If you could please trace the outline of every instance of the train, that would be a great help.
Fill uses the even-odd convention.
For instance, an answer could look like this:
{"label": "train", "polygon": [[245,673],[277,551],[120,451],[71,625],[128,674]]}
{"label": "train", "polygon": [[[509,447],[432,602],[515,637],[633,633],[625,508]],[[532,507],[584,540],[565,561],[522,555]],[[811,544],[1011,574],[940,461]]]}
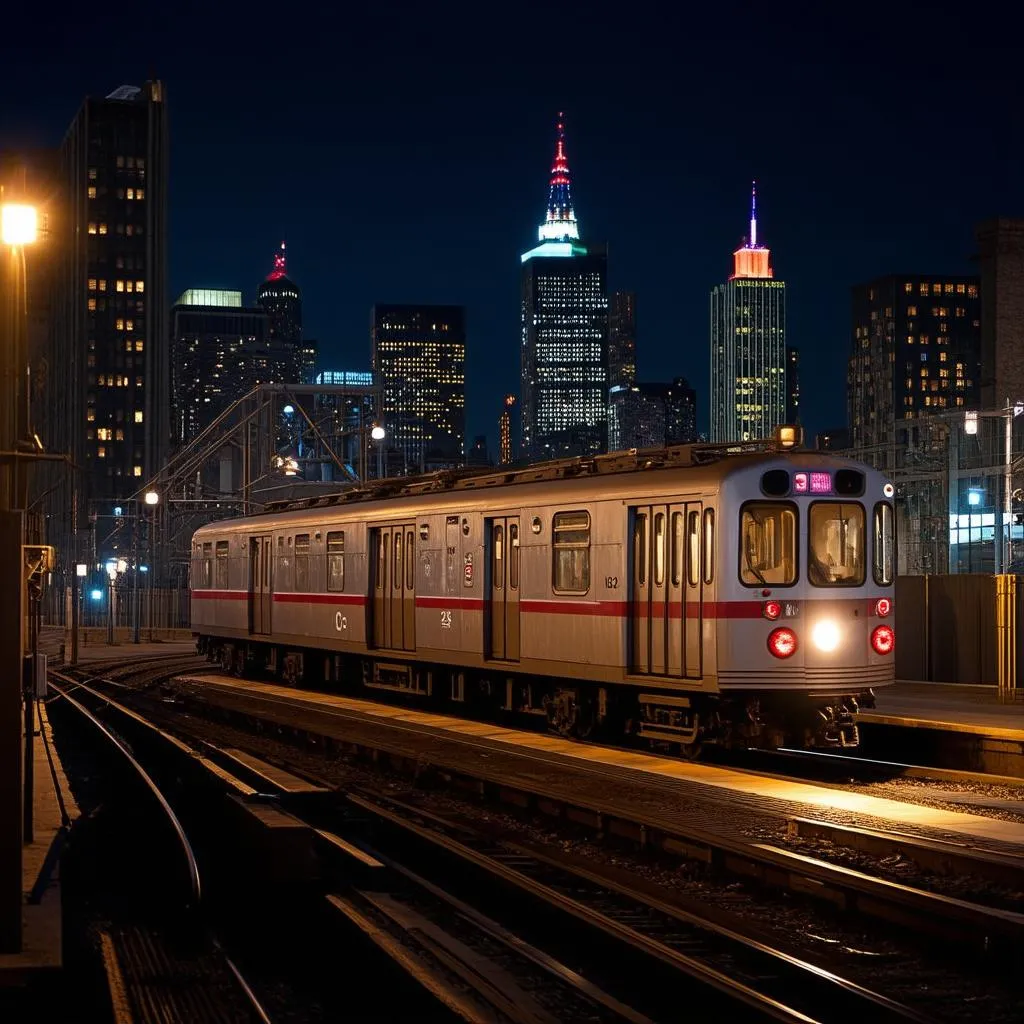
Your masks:
{"label": "train", "polygon": [[544,716],[550,729],[564,736],[633,738],[693,758],[709,743],[725,747],[852,747],[858,745],[857,711],[874,705],[875,691],[894,682],[895,527],[892,484],[870,466],[802,448],[799,428],[785,426],[768,441],[730,445],[698,444],[556,460],[518,468],[470,469],[373,482],[326,496],[268,504],[259,514],[209,523],[196,531],[191,544],[191,617],[198,651],[235,675],[268,674],[291,685],[392,692],[455,712]]}

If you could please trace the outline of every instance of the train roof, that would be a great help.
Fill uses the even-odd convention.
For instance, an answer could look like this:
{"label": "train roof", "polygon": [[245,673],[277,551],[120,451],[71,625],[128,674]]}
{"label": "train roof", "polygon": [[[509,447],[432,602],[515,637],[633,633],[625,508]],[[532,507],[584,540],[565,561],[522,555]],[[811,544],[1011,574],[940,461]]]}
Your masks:
{"label": "train roof", "polygon": [[[850,460],[825,453],[796,448],[772,440],[730,445],[699,444],[618,452],[603,455],[556,460],[515,468],[494,469],[489,467],[465,468],[412,477],[390,478],[330,494],[268,503],[262,511],[241,519],[216,521],[196,532],[220,530],[244,522],[250,529],[265,517],[290,513],[288,520],[305,520],[310,513],[366,506],[365,512],[378,514],[420,510],[424,500],[441,508],[464,508],[467,512],[485,502],[493,508],[503,504],[494,491],[525,487],[528,493],[508,498],[508,503],[536,502],[540,504],[555,496],[548,485],[561,482],[556,495],[566,497],[565,483],[572,482],[571,491],[597,490],[590,497],[626,497],[635,490],[641,474],[645,481],[640,490],[679,489],[679,470],[686,470],[687,488],[699,491],[740,470],[775,459],[822,468],[852,465]],[[870,466],[859,466],[866,474],[877,475]]]}

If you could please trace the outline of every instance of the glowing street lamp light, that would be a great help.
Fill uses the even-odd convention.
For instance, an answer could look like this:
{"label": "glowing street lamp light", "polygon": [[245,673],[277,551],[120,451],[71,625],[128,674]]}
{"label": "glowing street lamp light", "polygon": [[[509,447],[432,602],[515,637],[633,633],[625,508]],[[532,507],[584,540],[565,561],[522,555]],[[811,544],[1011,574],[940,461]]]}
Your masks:
{"label": "glowing street lamp light", "polygon": [[386,430],[381,424],[373,424],[371,431],[371,437],[377,446],[377,479],[383,479],[383,443],[386,436]]}
{"label": "glowing street lamp light", "polygon": [[37,225],[37,212],[35,207],[21,204],[5,203],[0,210],[0,238],[5,245],[17,246],[34,243],[37,239],[38,230]]}
{"label": "glowing street lamp light", "polygon": [[160,500],[160,496],[158,492],[154,490],[150,490],[145,493],[144,500],[145,504],[149,506],[154,506],[158,504]]}

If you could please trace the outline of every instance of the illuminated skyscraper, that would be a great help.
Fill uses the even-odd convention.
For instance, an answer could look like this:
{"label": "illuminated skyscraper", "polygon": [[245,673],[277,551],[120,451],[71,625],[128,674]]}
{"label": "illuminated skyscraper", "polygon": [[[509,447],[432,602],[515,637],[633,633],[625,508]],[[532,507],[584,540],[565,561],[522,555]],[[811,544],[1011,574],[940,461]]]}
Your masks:
{"label": "illuminated skyscraper", "polygon": [[734,271],[726,283],[715,287],[711,294],[711,395],[710,438],[712,442],[731,442],[769,438],[776,426],[785,422],[787,409],[785,325],[785,282],[774,279],[769,248],[757,243],[756,188],[752,195],[750,236],[734,254]]}
{"label": "illuminated skyscraper", "polygon": [[508,466],[513,460],[511,411],[516,402],[516,396],[512,394],[505,394],[503,402],[503,409],[499,419],[499,464]]}
{"label": "illuminated skyscraper", "polygon": [[389,452],[399,454],[406,473],[417,473],[429,467],[461,465],[464,459],[465,425],[465,326],[464,306],[375,305],[372,314],[372,366],[382,385],[382,421],[387,434],[384,443]]}
{"label": "illuminated skyscraper", "polygon": [[302,378],[303,365],[302,342],[302,301],[300,288],[286,275],[286,244],[282,240],[279,251],[275,254],[273,269],[259,287],[257,293],[257,304],[264,309],[269,319],[271,343],[291,349],[294,355],[294,365],[290,373],[289,383],[298,383]]}
{"label": "illuminated skyscraper", "polygon": [[521,255],[521,393],[523,454],[530,460],[597,453],[605,449],[607,429],[608,346],[607,246],[581,242],[571,196],[570,174],[565,148],[564,125],[560,114],[546,216],[538,231],[539,245]]}
{"label": "illuminated skyscraper", "polygon": [[50,450],[69,453],[76,475],[66,474],[53,494],[62,505],[61,519],[70,507],[70,481],[77,479],[80,512],[130,497],[159,471],[166,459],[170,433],[169,404],[171,394],[166,293],[167,128],[164,89],[160,81],[147,81],[141,87],[122,86],[105,97],[87,97],[71,124],[61,146],[62,194],[52,216],[53,240],[61,262],[56,275],[48,369],[39,405],[39,430]]}

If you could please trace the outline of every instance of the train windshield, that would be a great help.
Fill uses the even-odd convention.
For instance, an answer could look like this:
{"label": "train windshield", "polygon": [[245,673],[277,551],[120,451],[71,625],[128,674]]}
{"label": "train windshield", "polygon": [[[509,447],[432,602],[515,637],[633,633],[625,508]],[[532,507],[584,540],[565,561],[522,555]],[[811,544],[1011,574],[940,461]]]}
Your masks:
{"label": "train windshield", "polygon": [[745,503],[741,512],[740,580],[747,586],[769,585],[780,586],[792,585],[797,579],[797,508],[790,503],[757,501]]}
{"label": "train windshield", "polygon": [[860,586],[865,582],[865,514],[863,506],[857,503],[839,502],[815,502],[810,506],[808,529],[808,579],[813,586],[826,587]]}

